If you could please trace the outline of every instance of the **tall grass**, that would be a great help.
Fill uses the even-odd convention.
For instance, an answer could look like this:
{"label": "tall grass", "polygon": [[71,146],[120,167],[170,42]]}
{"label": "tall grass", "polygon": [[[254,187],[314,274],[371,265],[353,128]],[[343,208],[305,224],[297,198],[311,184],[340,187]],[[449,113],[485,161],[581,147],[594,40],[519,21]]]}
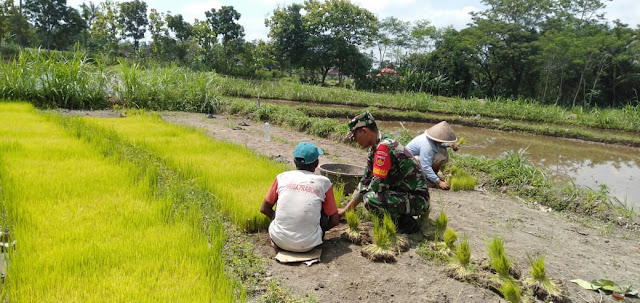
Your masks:
{"label": "tall grass", "polygon": [[104,108],[108,105],[109,79],[112,77],[100,60],[91,65],[83,54],[78,52],[73,57],[69,58],[47,54],[38,50],[25,51],[24,50],[17,59],[6,61],[0,61],[0,98],[29,100],[39,106],[48,107],[59,107],[73,109],[93,109]]}
{"label": "tall grass", "polygon": [[247,230],[255,230],[268,227],[269,219],[259,212],[260,206],[273,180],[278,173],[282,172],[286,168],[268,160],[266,157],[258,155],[244,147],[225,142],[215,141],[197,130],[171,125],[160,120],[157,116],[142,114],[118,119],[90,119],[92,123],[112,129],[125,139],[152,152],[156,156],[164,160],[170,168],[180,172],[184,177],[196,179],[201,186],[215,195],[217,199],[217,208],[240,228]]}
{"label": "tall grass", "polygon": [[172,209],[176,196],[158,196],[156,189],[159,172],[154,166],[133,164],[106,158],[89,144],[69,135],[56,124],[35,113],[32,107],[24,104],[0,103],[0,143],[0,174],[10,227],[19,247],[7,254],[7,273],[2,293],[8,301],[23,302],[42,301],[93,302],[116,301],[188,301],[195,302],[208,301],[233,302],[243,299],[243,292],[236,292],[234,282],[226,277],[223,261],[220,254],[225,242],[224,232],[220,224],[207,225],[208,232],[202,233],[202,215],[199,207],[190,207],[176,214]]}

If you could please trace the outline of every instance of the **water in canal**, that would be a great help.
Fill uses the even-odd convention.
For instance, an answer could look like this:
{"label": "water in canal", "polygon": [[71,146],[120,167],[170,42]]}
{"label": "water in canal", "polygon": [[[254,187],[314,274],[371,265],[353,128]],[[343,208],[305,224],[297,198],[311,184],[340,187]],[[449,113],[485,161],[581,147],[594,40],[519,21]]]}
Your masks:
{"label": "water in canal", "polygon": [[[507,151],[525,149],[527,157],[531,159],[537,167],[545,168],[552,177],[561,180],[572,180],[577,185],[598,189],[599,185],[604,184],[608,187],[611,195],[628,204],[640,207],[640,149],[636,148],[588,142],[577,140],[520,133],[452,125],[458,138],[464,137],[466,142],[458,152],[477,156],[496,157]],[[432,125],[428,123],[401,122],[413,134],[417,135]],[[399,122],[379,121],[379,126],[392,132],[399,132],[402,127]]]}

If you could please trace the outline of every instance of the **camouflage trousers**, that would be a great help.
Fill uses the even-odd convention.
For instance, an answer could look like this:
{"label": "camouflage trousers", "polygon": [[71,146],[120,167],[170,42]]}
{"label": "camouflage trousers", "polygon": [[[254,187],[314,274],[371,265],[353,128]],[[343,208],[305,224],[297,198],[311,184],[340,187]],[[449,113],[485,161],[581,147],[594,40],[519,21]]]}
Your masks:
{"label": "camouflage trousers", "polygon": [[417,192],[409,193],[405,192],[387,191],[387,192],[380,194],[373,192],[368,192],[363,195],[363,201],[366,209],[373,212],[387,211],[393,217],[404,215],[418,216],[424,214],[429,209],[430,203],[428,193]]}

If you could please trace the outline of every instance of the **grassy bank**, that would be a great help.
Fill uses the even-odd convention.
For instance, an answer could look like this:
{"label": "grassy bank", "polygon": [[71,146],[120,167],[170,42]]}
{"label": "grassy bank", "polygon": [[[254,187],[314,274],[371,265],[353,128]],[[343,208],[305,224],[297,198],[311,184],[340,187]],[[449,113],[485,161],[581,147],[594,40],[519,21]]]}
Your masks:
{"label": "grassy bank", "polygon": [[[507,131],[515,131],[557,137],[571,138],[604,143],[621,144],[631,146],[640,146],[640,137],[638,133],[626,132],[609,132],[596,129],[569,125],[549,124],[536,124],[520,121],[504,120],[482,117],[468,117],[456,115],[446,115],[414,111],[392,111],[375,107],[367,107],[377,120],[392,121],[409,121],[435,123],[445,120],[454,124]],[[352,109],[344,108],[309,106],[290,106],[311,117],[334,118],[344,119],[361,113],[364,109]],[[237,102],[255,109],[252,104],[257,103],[239,98],[230,98],[230,103]],[[230,104],[234,108],[239,106]]]}
{"label": "grassy bank", "polygon": [[18,242],[18,249],[12,250],[6,255],[7,273],[3,288],[4,299],[15,302],[50,301],[80,301],[84,302],[127,301],[136,298],[151,302],[164,301],[209,301],[234,302],[243,298],[244,294],[226,274],[221,253],[225,239],[222,225],[213,221],[203,225],[200,204],[181,204],[177,209],[175,202],[184,199],[184,193],[172,190],[161,193],[158,184],[159,169],[146,162],[133,163],[105,157],[118,148],[107,144],[95,149],[90,143],[76,139],[82,137],[89,141],[95,141],[94,134],[68,133],[57,123],[63,123],[55,116],[44,117],[36,113],[30,105],[11,103],[0,103],[0,175],[7,216],[7,224],[13,239]]}

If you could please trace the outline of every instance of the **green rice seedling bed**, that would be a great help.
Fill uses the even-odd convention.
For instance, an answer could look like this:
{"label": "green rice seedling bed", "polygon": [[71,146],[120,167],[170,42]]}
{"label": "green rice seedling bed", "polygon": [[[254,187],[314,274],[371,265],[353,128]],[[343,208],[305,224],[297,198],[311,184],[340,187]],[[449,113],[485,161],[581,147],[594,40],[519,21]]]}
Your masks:
{"label": "green rice seedling bed", "polygon": [[158,172],[152,168],[142,169],[134,164],[107,158],[89,144],[66,132],[51,119],[37,113],[30,104],[0,103],[0,178],[9,226],[12,237],[17,241],[17,247],[6,253],[7,273],[3,288],[3,299],[13,302],[156,302],[160,301],[189,302],[234,302],[243,299],[243,293],[235,291],[234,282],[227,278],[220,252],[224,244],[224,232],[220,224],[212,224],[207,234],[201,231],[202,215],[196,207],[171,217],[172,199],[159,198],[155,191]]}
{"label": "green rice seedling bed", "polygon": [[216,196],[216,208],[243,230],[253,231],[268,227],[269,219],[259,212],[260,207],[265,196],[277,174],[289,168],[269,161],[267,157],[261,156],[244,147],[229,143],[212,140],[204,134],[196,130],[177,126],[166,123],[154,115],[139,114],[125,118],[109,119],[92,118],[91,122],[114,130],[123,138],[150,151],[155,155],[165,161],[170,168],[179,172],[188,178],[196,179],[199,184]]}

